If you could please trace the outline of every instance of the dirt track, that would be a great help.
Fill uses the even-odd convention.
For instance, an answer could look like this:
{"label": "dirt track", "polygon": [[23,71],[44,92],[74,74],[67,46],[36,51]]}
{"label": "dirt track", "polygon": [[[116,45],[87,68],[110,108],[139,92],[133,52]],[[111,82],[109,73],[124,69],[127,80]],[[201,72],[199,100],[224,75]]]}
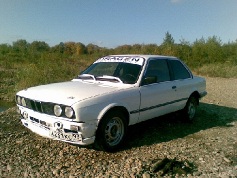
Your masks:
{"label": "dirt track", "polygon": [[[156,177],[165,176],[169,177],[176,176],[199,177],[237,177],[237,79],[207,78],[207,88],[208,94],[201,102],[196,120],[192,124],[182,122],[179,115],[171,114],[145,122],[130,127],[126,142],[123,148],[116,153],[108,153],[97,151],[92,148],[81,148],[57,141],[50,140],[36,135],[20,125],[19,117],[14,108],[0,114],[0,177],[102,177]],[[168,163],[164,167],[159,170],[157,166],[160,162],[168,157]]]}

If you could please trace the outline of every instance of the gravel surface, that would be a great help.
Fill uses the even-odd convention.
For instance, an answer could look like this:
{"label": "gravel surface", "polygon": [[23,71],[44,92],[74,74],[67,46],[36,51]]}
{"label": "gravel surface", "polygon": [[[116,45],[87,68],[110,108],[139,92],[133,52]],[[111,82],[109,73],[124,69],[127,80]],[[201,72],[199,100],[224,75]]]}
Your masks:
{"label": "gravel surface", "polygon": [[57,141],[55,141],[41,137],[29,131],[20,124],[19,116],[16,112],[16,108],[12,108],[0,114],[0,177],[66,177],[70,178],[79,177],[109,177],[113,178],[122,177],[140,177],[144,178],[155,177],[237,177],[237,79],[206,78],[208,95],[202,100],[197,115],[196,120],[192,123],[188,123],[184,122],[179,114],[171,114],[157,118],[129,127],[129,132],[124,146],[117,153],[108,153],[96,150],[92,147],[80,147]]}

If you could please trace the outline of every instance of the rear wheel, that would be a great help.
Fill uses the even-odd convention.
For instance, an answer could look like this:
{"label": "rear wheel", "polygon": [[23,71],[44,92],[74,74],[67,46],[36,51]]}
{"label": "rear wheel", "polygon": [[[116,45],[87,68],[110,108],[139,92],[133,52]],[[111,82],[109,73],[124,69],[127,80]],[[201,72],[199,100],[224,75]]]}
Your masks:
{"label": "rear wheel", "polygon": [[107,151],[114,151],[119,148],[119,147],[123,141],[127,130],[127,123],[125,117],[123,113],[118,111],[112,111],[114,112],[110,112],[107,114],[105,116],[101,121],[98,128],[96,136],[96,143],[99,147],[101,149]]}
{"label": "rear wheel", "polygon": [[186,120],[189,121],[193,121],[195,117],[197,109],[198,103],[198,99],[196,97],[192,96],[188,99],[188,100],[184,109],[183,110],[184,115]]}

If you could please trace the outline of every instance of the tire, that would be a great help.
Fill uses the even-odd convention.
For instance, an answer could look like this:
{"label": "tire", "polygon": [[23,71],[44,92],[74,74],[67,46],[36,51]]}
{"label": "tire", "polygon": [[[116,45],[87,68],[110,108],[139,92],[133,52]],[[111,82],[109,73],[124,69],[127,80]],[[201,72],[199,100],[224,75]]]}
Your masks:
{"label": "tire", "polygon": [[100,147],[99,148],[99,149],[110,152],[116,151],[121,145],[123,141],[127,131],[127,127],[128,125],[126,121],[125,117],[123,113],[118,111],[114,111],[107,114],[106,114],[99,124],[96,135],[96,146]]}
{"label": "tire", "polygon": [[184,109],[183,110],[184,116],[186,121],[193,121],[195,117],[197,110],[198,103],[198,99],[196,97],[192,96],[188,99],[188,100]]}

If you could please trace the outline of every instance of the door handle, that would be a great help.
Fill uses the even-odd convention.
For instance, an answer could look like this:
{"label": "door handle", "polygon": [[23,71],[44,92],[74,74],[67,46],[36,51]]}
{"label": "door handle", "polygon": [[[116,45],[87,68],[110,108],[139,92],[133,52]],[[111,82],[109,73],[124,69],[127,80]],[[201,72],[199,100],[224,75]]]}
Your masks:
{"label": "door handle", "polygon": [[176,89],[177,87],[176,86],[172,86],[172,89]]}

